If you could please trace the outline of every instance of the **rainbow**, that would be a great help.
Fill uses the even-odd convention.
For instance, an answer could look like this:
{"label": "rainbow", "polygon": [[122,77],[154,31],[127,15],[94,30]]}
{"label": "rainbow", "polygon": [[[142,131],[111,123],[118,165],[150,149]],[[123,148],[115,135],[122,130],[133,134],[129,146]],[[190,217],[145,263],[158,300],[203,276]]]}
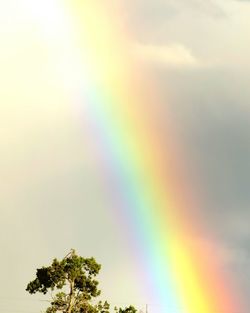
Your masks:
{"label": "rainbow", "polygon": [[[98,143],[98,148],[102,156],[99,169],[102,174],[105,187],[115,208],[114,215],[123,224],[129,241],[133,241],[145,269],[149,272],[151,291],[156,301],[160,304],[159,313],[239,313],[240,306],[228,283],[228,277],[221,272],[219,265],[219,257],[216,251],[210,249],[202,242],[195,240],[203,230],[202,218],[198,218],[197,204],[194,200],[191,192],[187,187],[187,178],[181,150],[176,143],[173,126],[168,120],[162,129],[160,125],[162,101],[151,82],[143,77],[144,72],[131,52],[131,44],[129,32],[119,19],[121,12],[115,1],[87,0],[43,0],[41,5],[27,0],[27,6],[32,7],[35,19],[46,20],[43,24],[42,31],[45,41],[53,42],[56,59],[60,51],[61,65],[60,70],[65,94],[89,123],[89,136]],[[48,22],[48,12],[50,12],[50,21]],[[49,27],[43,27],[47,22]]]}

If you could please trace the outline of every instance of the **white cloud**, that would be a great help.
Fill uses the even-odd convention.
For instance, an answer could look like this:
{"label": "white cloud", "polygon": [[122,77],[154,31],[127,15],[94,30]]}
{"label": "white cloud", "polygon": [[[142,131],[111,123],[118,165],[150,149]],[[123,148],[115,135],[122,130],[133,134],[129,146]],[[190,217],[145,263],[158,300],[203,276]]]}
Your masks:
{"label": "white cloud", "polygon": [[168,45],[162,45],[140,44],[137,43],[134,49],[136,56],[140,58],[145,61],[167,66],[172,67],[184,67],[189,66],[193,67],[200,66],[201,62],[195,57],[189,49],[181,44],[177,43],[172,44]]}

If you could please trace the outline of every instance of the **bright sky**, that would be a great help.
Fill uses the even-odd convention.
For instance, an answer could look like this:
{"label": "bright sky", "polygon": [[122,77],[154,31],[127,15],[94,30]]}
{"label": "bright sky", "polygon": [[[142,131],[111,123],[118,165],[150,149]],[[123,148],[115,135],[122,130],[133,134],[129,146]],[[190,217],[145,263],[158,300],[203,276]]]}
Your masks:
{"label": "bright sky", "polygon": [[[57,31],[64,28],[64,34],[67,33],[67,22],[54,13],[57,1],[0,0],[0,143],[0,162],[1,184],[0,203],[1,210],[0,233],[0,245],[2,250],[0,298],[0,311],[8,313],[36,313],[44,304],[42,296],[32,297],[25,293],[26,284],[33,278],[36,267],[49,263],[53,257],[63,257],[71,247],[84,256],[94,256],[103,266],[100,278],[103,295],[115,305],[124,305],[132,303],[142,308],[148,300],[141,289],[135,257],[109,208],[104,205],[106,199],[96,198],[95,193],[99,187],[94,163],[87,151],[91,143],[85,133],[84,118],[78,110],[68,105],[73,89],[79,87],[77,62],[73,59],[67,70],[73,69],[73,82],[61,69],[61,64],[70,59],[70,36],[56,38]],[[224,265],[235,276],[242,294],[249,298],[250,282],[249,224],[250,212],[250,168],[249,164],[250,154],[250,92],[249,87],[250,71],[250,44],[248,30],[250,26],[250,0],[119,0],[124,12],[122,17],[132,35],[130,48],[138,59],[152,74],[161,94],[170,105],[180,138],[188,152],[191,170],[197,178],[203,197],[204,205],[203,212],[217,238],[224,257]],[[44,49],[44,39],[51,37],[51,48]],[[151,312],[157,312],[157,303],[151,303]]]}

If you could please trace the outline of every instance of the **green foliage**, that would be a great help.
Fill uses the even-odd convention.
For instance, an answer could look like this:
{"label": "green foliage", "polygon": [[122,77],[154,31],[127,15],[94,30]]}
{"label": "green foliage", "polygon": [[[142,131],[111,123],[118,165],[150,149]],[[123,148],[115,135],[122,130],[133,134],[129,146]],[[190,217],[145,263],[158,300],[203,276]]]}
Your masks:
{"label": "green foliage", "polygon": [[[97,304],[93,304],[92,300],[100,295],[101,291],[98,288],[98,281],[94,278],[99,272],[102,266],[96,262],[94,258],[86,258],[76,255],[75,250],[70,250],[72,251],[60,261],[55,258],[50,266],[37,269],[36,278],[28,284],[26,289],[29,293],[34,294],[38,292],[45,294],[49,291],[62,290],[54,295],[52,293],[52,299],[45,313],[110,313],[110,306],[107,301],[103,302],[99,301]],[[136,313],[136,309],[130,305],[128,308],[122,309],[116,309],[116,313]]]}
{"label": "green foliage", "polygon": [[135,313],[138,311],[132,306],[130,306],[124,309],[121,308],[117,309],[116,310],[117,313]]}

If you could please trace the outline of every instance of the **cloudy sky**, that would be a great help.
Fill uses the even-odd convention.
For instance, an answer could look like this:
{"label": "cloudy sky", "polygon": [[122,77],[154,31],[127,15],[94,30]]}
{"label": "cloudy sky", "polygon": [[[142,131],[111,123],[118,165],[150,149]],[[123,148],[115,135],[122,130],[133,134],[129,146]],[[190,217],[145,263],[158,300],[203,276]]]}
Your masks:
{"label": "cloudy sky", "polygon": [[[1,189],[0,196],[1,218],[0,224],[1,264],[0,309],[4,312],[37,313],[44,304],[41,296],[32,298],[24,292],[27,282],[32,278],[36,268],[49,262],[54,256],[63,257],[72,246],[85,256],[94,256],[103,266],[101,277],[104,295],[118,305],[134,303],[140,307],[146,302],[136,278],[136,267],[132,254],[116,220],[104,205],[105,199],[95,197],[96,189],[100,187],[95,179],[95,167],[87,149],[91,143],[88,138],[79,136],[79,132],[83,133],[81,122],[77,122],[77,112],[70,111],[67,104],[67,92],[62,92],[58,74],[53,69],[53,56],[46,57],[41,50],[40,37],[33,33],[26,9],[27,1],[10,1],[7,6],[5,1],[0,1],[0,126],[0,155]],[[245,298],[250,298],[250,232],[249,228],[250,212],[250,91],[249,87],[250,71],[250,43],[248,31],[250,27],[250,0],[119,0],[122,8],[122,18],[131,35],[131,44],[129,48],[152,76],[159,92],[168,105],[181,143],[186,151],[190,174],[195,177],[203,205],[201,209],[222,252],[224,265],[237,279],[238,288]],[[32,40],[20,41],[20,33],[29,35]]]}

